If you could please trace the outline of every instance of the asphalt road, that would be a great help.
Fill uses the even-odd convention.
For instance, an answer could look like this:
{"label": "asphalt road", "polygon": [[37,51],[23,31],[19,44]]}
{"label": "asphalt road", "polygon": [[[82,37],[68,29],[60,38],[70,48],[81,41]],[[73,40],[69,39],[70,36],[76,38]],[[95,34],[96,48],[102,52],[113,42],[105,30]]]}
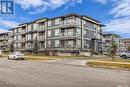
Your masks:
{"label": "asphalt road", "polygon": [[[4,60],[0,59],[0,87],[130,87],[130,71],[116,70],[107,69],[99,68],[95,68],[84,66],[79,66],[64,64],[60,63],[48,62],[28,61],[24,61],[8,60]],[[122,85],[126,85],[127,86],[122,86]]]}

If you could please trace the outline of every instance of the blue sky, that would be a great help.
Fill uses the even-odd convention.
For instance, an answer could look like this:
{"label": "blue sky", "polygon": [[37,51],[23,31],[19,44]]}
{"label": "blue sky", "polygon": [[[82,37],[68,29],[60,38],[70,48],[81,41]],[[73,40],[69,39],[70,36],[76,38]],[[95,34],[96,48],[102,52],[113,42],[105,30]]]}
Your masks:
{"label": "blue sky", "polygon": [[8,29],[12,28],[18,25],[19,24],[26,22],[29,22],[39,18],[43,18],[46,17],[50,18],[66,14],[71,13],[75,13],[89,16],[100,21],[107,26],[103,28],[104,30],[105,31],[119,34],[124,38],[130,38],[130,0],[15,0],[15,17],[5,18],[1,16],[0,17],[0,32],[4,32]]}

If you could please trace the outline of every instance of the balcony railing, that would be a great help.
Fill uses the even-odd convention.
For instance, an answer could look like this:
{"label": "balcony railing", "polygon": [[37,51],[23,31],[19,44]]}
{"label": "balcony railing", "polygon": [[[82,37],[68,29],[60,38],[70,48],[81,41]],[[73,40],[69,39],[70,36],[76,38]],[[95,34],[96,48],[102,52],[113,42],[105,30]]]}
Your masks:
{"label": "balcony railing", "polygon": [[21,32],[22,34],[26,32],[25,30],[21,30]]}
{"label": "balcony railing", "polygon": [[1,37],[0,40],[7,40],[9,38],[7,37]]}
{"label": "balcony railing", "polygon": [[77,26],[79,25],[78,21],[74,19],[69,19],[71,20],[60,21],[60,23],[53,26],[49,26],[49,28],[58,27],[64,27]]}
{"label": "balcony railing", "polygon": [[44,41],[46,39],[44,38],[46,37],[42,36],[37,39],[40,41]]}
{"label": "balcony railing", "polygon": [[40,28],[36,31],[41,32],[45,31],[45,29],[44,28]]}
{"label": "balcony railing", "polygon": [[81,34],[73,32],[71,33],[61,33],[60,36],[63,37],[76,37],[81,36]]}
{"label": "balcony railing", "polygon": [[78,21],[74,19],[70,19],[68,20],[62,21],[61,20],[60,25],[69,24],[75,24],[73,25],[78,24]]}
{"label": "balcony railing", "polygon": [[6,43],[0,43],[0,46],[8,46],[8,44]]}

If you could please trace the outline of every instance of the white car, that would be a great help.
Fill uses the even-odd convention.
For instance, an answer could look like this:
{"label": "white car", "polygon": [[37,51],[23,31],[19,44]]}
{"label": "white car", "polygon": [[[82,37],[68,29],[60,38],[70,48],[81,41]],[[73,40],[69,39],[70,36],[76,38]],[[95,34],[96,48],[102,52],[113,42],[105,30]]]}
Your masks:
{"label": "white car", "polygon": [[8,58],[9,59],[20,60],[18,59],[24,60],[25,56],[24,54],[18,51],[19,52],[14,52],[9,55]]}
{"label": "white car", "polygon": [[120,57],[123,57],[121,58],[126,59],[130,57],[130,51],[125,51],[120,53]]}

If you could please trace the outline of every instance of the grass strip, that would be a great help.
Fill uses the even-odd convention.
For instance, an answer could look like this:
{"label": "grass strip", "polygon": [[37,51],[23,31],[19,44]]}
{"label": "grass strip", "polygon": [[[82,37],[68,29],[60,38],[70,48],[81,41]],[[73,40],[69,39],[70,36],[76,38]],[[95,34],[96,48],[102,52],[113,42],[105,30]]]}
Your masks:
{"label": "grass strip", "polygon": [[118,62],[104,61],[98,61],[94,60],[96,61],[89,61],[86,63],[90,66],[94,66],[105,67],[113,68],[112,67],[125,68],[130,69],[130,63],[122,62]]}

